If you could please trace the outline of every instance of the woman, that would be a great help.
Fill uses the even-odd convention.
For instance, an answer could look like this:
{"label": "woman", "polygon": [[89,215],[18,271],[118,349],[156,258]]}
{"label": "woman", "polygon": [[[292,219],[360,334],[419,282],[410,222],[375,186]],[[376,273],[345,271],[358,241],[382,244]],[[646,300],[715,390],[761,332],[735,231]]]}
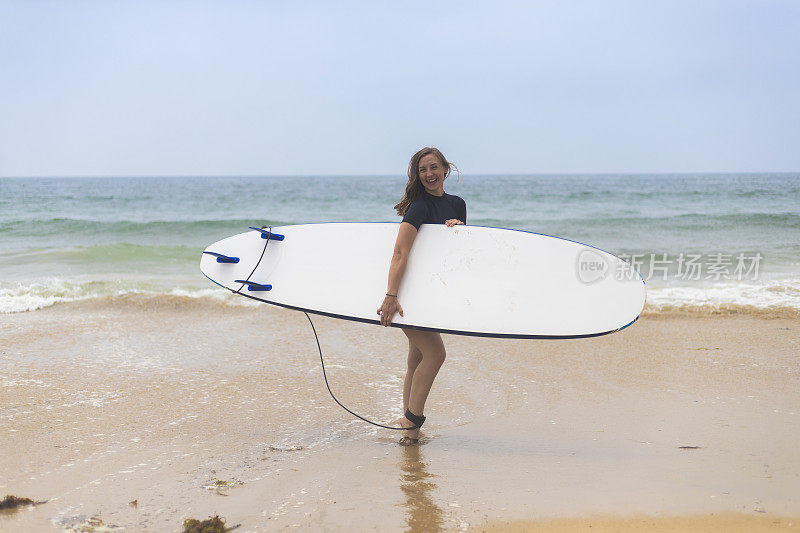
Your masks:
{"label": "woman", "polygon": [[[443,185],[452,168],[457,168],[445,158],[438,149],[427,147],[414,154],[409,164],[408,173],[409,178],[403,199],[394,207],[402,218],[388,274],[388,289],[384,300],[378,311],[382,325],[388,327],[396,311],[403,317],[398,291],[413,243],[421,224],[445,224],[449,227],[466,222],[466,204],[462,198],[444,193]],[[409,445],[418,443],[420,428],[425,419],[423,413],[426,400],[439,369],[445,360],[446,354],[441,335],[437,332],[424,331],[413,329],[402,329],[409,341],[408,366],[404,384],[403,397],[405,417],[400,424],[408,428],[400,441],[400,445]]]}

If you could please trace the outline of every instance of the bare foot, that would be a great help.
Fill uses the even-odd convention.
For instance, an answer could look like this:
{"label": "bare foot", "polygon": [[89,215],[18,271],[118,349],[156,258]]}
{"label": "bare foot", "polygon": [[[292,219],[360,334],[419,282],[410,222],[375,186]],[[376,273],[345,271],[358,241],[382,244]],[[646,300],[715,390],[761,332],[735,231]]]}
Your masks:
{"label": "bare foot", "polygon": [[407,437],[403,436],[399,441],[400,446],[412,446],[420,444],[418,439],[414,439]]}
{"label": "bare foot", "polygon": [[[409,429],[404,431],[404,436],[401,440],[401,444],[405,444],[402,442],[405,440],[410,441],[409,444],[416,444],[420,437],[420,428],[413,429]],[[414,423],[403,416],[400,420],[400,425],[403,427],[414,427]]]}

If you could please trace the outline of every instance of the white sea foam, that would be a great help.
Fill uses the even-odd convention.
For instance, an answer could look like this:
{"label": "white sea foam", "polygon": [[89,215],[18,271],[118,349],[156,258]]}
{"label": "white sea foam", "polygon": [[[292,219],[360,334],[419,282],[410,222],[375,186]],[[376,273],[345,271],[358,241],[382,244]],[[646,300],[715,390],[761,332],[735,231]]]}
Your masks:
{"label": "white sea foam", "polygon": [[61,303],[78,301],[111,296],[139,295],[156,297],[161,296],[177,296],[191,298],[204,299],[239,307],[257,306],[259,303],[246,298],[241,298],[222,288],[207,288],[203,289],[179,287],[160,290],[146,284],[131,282],[101,282],[97,281],[81,282],[66,280],[59,278],[49,278],[33,282],[10,284],[0,284],[0,314],[34,311]]}
{"label": "white sea foam", "polygon": [[680,308],[689,309],[694,308],[717,309],[736,307],[748,307],[758,310],[785,308],[800,310],[800,279],[784,279],[759,282],[733,282],[704,285],[702,284],[674,286],[648,287],[647,302],[652,309]]}
{"label": "white sea foam", "polygon": [[[151,283],[128,281],[72,281],[59,278],[50,278],[28,283],[0,284],[0,314],[34,311],[61,303],[107,297],[134,295],[149,297],[174,296],[214,302],[237,307],[257,307],[261,303],[247,298],[242,298],[222,288],[172,287],[159,288]],[[743,281],[719,283],[686,283],[679,285],[647,285],[647,304],[650,311],[674,309],[717,309],[745,307],[755,310],[769,310],[779,308],[800,310],[800,278],[786,278],[760,281]]]}
{"label": "white sea foam", "polygon": [[51,306],[59,302],[72,301],[95,296],[82,285],[55,278],[26,284],[20,283],[10,287],[0,287],[0,313],[12,313],[30,311]]}

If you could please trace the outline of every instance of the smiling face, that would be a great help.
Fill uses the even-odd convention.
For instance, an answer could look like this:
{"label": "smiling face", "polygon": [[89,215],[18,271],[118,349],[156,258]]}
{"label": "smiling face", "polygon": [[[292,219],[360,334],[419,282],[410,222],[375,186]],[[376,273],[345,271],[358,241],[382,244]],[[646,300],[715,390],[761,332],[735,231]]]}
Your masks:
{"label": "smiling face", "polygon": [[436,155],[432,154],[427,154],[420,159],[418,166],[418,175],[420,181],[427,192],[435,196],[442,196],[443,192],[443,187],[446,171],[445,167]]}

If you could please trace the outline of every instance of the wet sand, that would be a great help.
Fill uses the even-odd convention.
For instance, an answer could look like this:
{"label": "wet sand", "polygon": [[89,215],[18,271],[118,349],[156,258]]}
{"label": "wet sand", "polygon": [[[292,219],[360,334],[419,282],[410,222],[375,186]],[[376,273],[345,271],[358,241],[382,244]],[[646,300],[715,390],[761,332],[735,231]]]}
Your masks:
{"label": "wet sand", "polygon": [[[313,337],[304,315],[267,306],[241,308],[184,298],[129,297],[58,305],[30,313],[3,315],[0,328],[0,491],[49,503],[0,516],[0,531],[51,531],[57,527],[79,527],[93,517],[130,531],[178,531],[184,518],[219,514],[242,532],[290,529],[339,531],[464,530],[486,531],[583,530],[705,531],[758,528],[798,531],[800,512],[800,357],[800,320],[789,318],[647,314],[630,328],[611,336],[573,341],[497,340],[447,336],[448,358],[429,398],[423,445],[398,447],[397,434],[358,422],[333,403],[324,387]],[[404,357],[402,331],[315,317],[333,389],[346,405],[383,423],[399,416]]]}
{"label": "wet sand", "polygon": [[488,527],[481,527],[474,530],[495,533],[570,533],[578,531],[585,531],[595,533],[614,533],[622,531],[643,531],[649,533],[694,533],[698,532],[741,533],[758,533],[776,531],[798,531],[800,521],[788,518],[750,515],[733,513],[672,517],[599,517],[574,519],[556,519],[544,521],[519,521],[494,524]]}

